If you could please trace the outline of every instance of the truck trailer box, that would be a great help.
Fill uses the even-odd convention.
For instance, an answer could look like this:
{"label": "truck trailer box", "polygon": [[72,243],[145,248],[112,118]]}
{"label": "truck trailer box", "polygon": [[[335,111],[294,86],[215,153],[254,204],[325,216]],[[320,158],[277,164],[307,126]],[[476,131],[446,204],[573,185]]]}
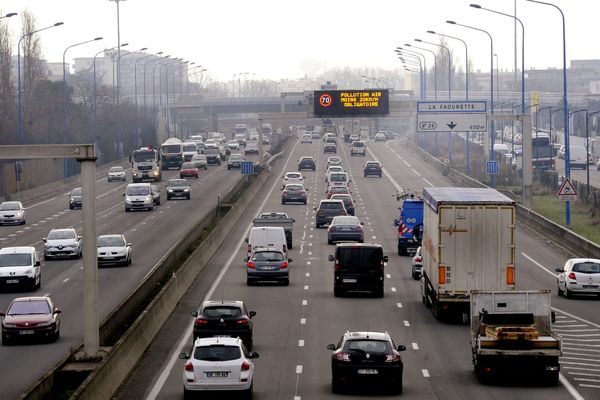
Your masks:
{"label": "truck trailer box", "polygon": [[432,307],[433,314],[439,318],[446,313],[454,311],[461,312],[464,319],[468,318],[469,306],[469,295],[472,290],[513,290],[515,286],[515,202],[492,188],[479,188],[430,187],[423,190],[424,208],[424,221],[422,247],[423,263],[423,276],[421,285],[424,304]]}

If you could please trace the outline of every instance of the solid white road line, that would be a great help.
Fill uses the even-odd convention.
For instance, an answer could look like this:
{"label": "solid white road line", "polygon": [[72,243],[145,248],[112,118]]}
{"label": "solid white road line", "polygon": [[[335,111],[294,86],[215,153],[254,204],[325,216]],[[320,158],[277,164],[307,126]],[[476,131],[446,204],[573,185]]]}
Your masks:
{"label": "solid white road line", "polygon": [[549,269],[545,267],[541,264],[526,254],[522,252],[521,253],[521,254],[535,265],[541,269],[545,272],[549,274],[553,277],[556,278],[557,275]]}
{"label": "solid white road line", "polygon": [[585,400],[584,398],[571,384],[564,376],[561,372],[559,375],[559,381],[565,388],[569,393],[575,400]]}
{"label": "solid white road line", "polygon": [[56,199],[56,197],[54,197],[47,200],[43,201],[39,203],[37,203],[28,207],[25,207],[25,211],[26,210],[42,205],[47,203]]}

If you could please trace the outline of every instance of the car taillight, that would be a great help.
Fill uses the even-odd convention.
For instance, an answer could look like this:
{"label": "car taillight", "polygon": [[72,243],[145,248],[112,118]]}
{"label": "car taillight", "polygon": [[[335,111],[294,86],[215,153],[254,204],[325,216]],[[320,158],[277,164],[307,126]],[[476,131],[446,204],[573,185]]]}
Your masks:
{"label": "car taillight", "polygon": [[241,366],[241,371],[246,371],[250,370],[250,363],[246,360],[244,360]]}
{"label": "car taillight", "polygon": [[285,189],[282,193],[283,195],[287,195],[288,193],[287,189],[286,191]]}
{"label": "car taillight", "polygon": [[328,229],[330,232],[336,231],[336,227],[334,225],[330,225]]}
{"label": "car taillight", "polygon": [[301,195],[306,195],[306,192],[303,190],[299,192]]}
{"label": "car taillight", "polygon": [[334,265],[334,268],[337,272],[340,268],[340,266],[339,262],[336,261]]}
{"label": "car taillight", "polygon": [[363,227],[359,225],[357,227],[356,225],[356,229],[358,232],[362,232],[363,231]]}
{"label": "car taillight", "polygon": [[185,371],[193,372],[194,371],[192,362],[190,361],[188,361],[185,365]]}
{"label": "car taillight", "polygon": [[282,263],[280,267],[280,269],[283,269],[288,268],[288,264],[289,265],[287,261],[286,261]]}
{"label": "car taillight", "polygon": [[422,257],[415,257],[415,262],[420,262],[418,263],[422,262]]}
{"label": "car taillight", "polygon": [[401,359],[400,355],[396,354],[387,354],[386,357],[385,362],[396,362],[400,360]]}
{"label": "car taillight", "polygon": [[208,320],[200,318],[198,318],[195,320],[195,324],[198,325],[204,325],[208,324]]}
{"label": "car taillight", "polygon": [[247,264],[247,267],[251,269],[255,269],[255,264],[251,261],[250,260]]}
{"label": "car taillight", "polygon": [[336,353],[335,354],[335,358],[340,361],[348,362],[352,361],[350,359],[350,354],[346,352],[338,352]]}
{"label": "car taillight", "polygon": [[245,318],[240,319],[236,320],[236,324],[241,325],[248,325],[249,323],[249,319]]}
{"label": "car taillight", "polygon": [[577,280],[575,279],[577,278],[575,273],[574,272],[570,272],[572,273],[569,273],[568,278],[573,280]]}

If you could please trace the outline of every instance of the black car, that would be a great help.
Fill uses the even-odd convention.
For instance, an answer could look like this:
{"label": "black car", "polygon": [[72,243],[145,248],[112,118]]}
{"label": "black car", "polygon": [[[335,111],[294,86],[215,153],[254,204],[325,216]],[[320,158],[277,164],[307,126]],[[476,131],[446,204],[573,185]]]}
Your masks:
{"label": "black car", "polygon": [[77,187],[72,190],[72,191],[68,193],[69,201],[69,208],[71,209],[82,208],[82,191],[81,187]]}
{"label": "black car", "polygon": [[342,200],[326,200],[324,199],[320,201],[319,206],[313,209],[317,211],[316,214],[316,220],[315,224],[317,229],[325,225],[329,224],[334,217],[342,215],[347,215],[347,212],[345,208]]}
{"label": "black car", "polygon": [[302,184],[286,184],[282,190],[282,194],[281,203],[285,204],[289,202],[297,202],[307,204],[307,192]]}
{"label": "black car", "polygon": [[298,163],[298,171],[303,171],[301,170],[308,169],[314,171],[316,171],[316,163],[313,157],[301,157]]}
{"label": "black car", "polygon": [[324,145],[323,152],[326,153],[332,153],[336,154],[337,152],[337,148],[336,144],[328,143]]}
{"label": "black car", "polygon": [[186,179],[170,179],[168,182],[166,189],[167,189],[167,200],[171,200],[173,198],[185,198],[189,200],[191,197],[191,188]]}
{"label": "black car", "polygon": [[198,338],[202,338],[216,336],[223,336],[240,337],[248,350],[251,350],[253,339],[253,325],[251,318],[256,315],[256,311],[248,311],[242,301],[205,301],[199,311],[194,311],[190,314],[195,317],[193,328],[193,335],[192,344]]}
{"label": "black car", "polygon": [[382,176],[382,165],[377,161],[369,161],[363,166],[364,177],[373,176],[378,176],[380,179]]}
{"label": "black car", "polygon": [[215,147],[210,147],[212,148],[205,148],[204,154],[206,155],[207,160],[207,164],[214,164],[221,165],[221,155],[219,149]]}
{"label": "black car", "polygon": [[403,363],[399,352],[407,350],[403,344],[396,347],[388,332],[346,332],[337,344],[329,344],[326,348],[334,352],[331,357],[332,383],[332,393],[339,393],[345,388],[361,386],[368,388],[384,388],[396,394],[401,394],[403,387]]}
{"label": "black car", "polygon": [[337,243],[334,255],[330,255],[328,259],[334,262],[334,296],[338,297],[350,291],[368,291],[373,293],[377,297],[384,297],[384,264],[388,261],[388,257],[384,255],[381,245],[371,243],[365,244],[343,243]]}

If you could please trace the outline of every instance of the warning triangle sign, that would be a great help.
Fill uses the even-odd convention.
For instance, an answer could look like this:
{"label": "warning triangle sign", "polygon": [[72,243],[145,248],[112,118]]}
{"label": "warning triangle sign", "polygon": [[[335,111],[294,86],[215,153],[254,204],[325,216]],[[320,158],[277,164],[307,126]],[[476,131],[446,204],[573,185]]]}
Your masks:
{"label": "warning triangle sign", "polygon": [[569,179],[565,179],[558,193],[558,196],[568,196],[577,197],[577,192]]}

